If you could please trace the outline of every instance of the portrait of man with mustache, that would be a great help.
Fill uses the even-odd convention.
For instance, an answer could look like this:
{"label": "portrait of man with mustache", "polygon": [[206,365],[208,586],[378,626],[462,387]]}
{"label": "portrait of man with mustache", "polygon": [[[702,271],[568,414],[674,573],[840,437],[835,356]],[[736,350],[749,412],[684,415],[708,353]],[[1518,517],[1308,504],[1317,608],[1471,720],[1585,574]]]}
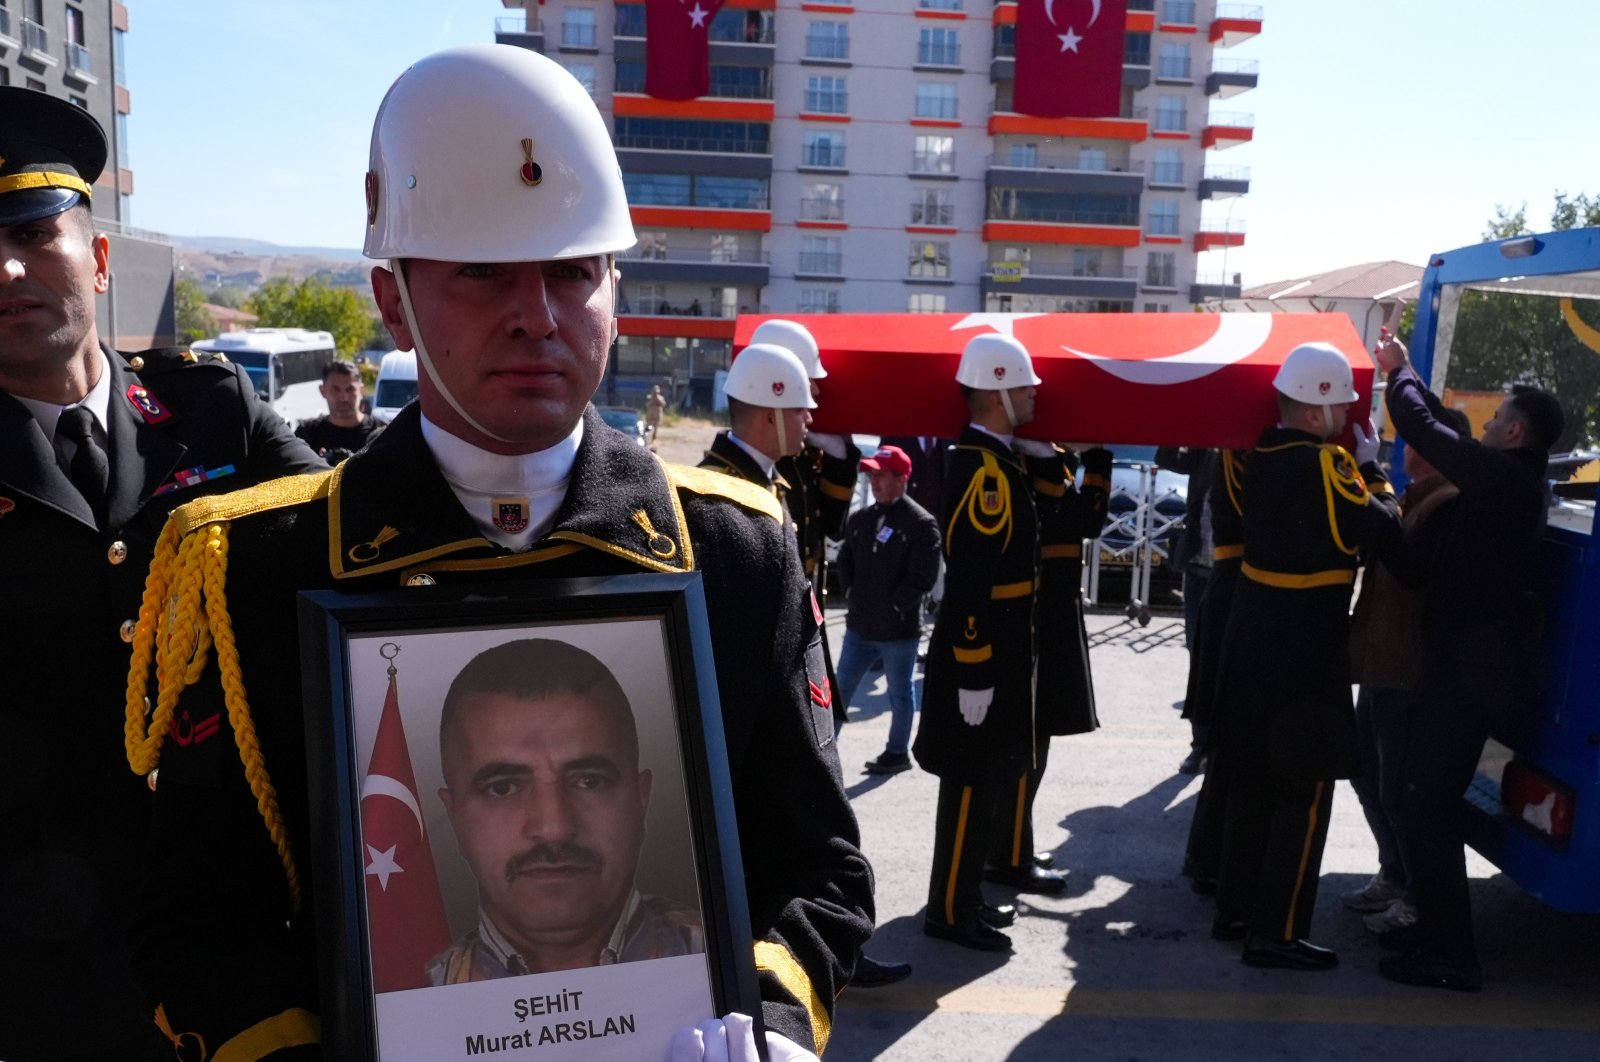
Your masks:
{"label": "portrait of man with mustache", "polygon": [[478,884],[479,924],[428,964],[428,983],[439,985],[699,953],[705,950],[699,911],[670,899],[642,894],[635,884],[652,788],[652,771],[639,767],[639,739],[631,704],[611,671],[591,653],[554,639],[524,639],[504,644],[477,654],[452,681],[441,711],[439,741],[444,785],[439,791],[460,850]]}

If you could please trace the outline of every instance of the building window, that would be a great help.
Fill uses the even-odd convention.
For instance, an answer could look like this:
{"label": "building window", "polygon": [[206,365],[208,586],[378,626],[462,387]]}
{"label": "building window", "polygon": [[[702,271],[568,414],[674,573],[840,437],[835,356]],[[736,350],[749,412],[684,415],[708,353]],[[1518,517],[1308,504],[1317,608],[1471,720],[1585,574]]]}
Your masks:
{"label": "building window", "polygon": [[562,43],[563,47],[592,48],[597,47],[595,10],[590,7],[568,7],[563,11],[562,34]]}
{"label": "building window", "polygon": [[843,219],[843,203],[842,188],[839,184],[828,182],[811,182],[806,184],[801,204],[800,218],[804,220],[821,221],[839,221]]}
{"label": "building window", "polygon": [[1155,151],[1151,175],[1151,183],[1164,184],[1181,184],[1183,180],[1183,165],[1181,152],[1175,149],[1166,148]]}
{"label": "building window", "polygon": [[88,110],[88,102],[86,98],[69,94],[68,98],[70,103],[84,110]]}
{"label": "building window", "polygon": [[126,113],[119,112],[115,116],[114,124],[115,148],[115,165],[120,168],[131,169],[128,133],[128,118]]}
{"label": "building window", "polygon": [[666,231],[638,231],[637,236],[637,241],[632,257],[644,260],[665,260],[668,256],[668,245]]}
{"label": "building window", "polygon": [[716,234],[711,237],[710,252],[710,261],[717,263],[730,263],[740,261],[740,235],[731,234]]}
{"label": "building window", "polygon": [[800,288],[797,310],[802,313],[838,313],[840,309],[838,289],[820,288]]}
{"label": "building window", "polygon": [[924,27],[919,30],[917,61],[918,65],[958,66],[960,61],[958,36],[954,29]]}
{"label": "building window", "polygon": [[804,138],[803,145],[802,165],[812,167],[843,168],[845,164],[845,148],[843,134],[834,132],[807,132]]}
{"label": "building window", "polygon": [[848,27],[846,22],[828,21],[810,22],[807,32],[805,57],[810,59],[827,60],[847,60],[849,56]]}
{"label": "building window", "polygon": [[127,83],[125,69],[126,64],[125,51],[125,43],[126,33],[119,29],[115,29],[113,35],[114,80],[116,84],[125,87]]}
{"label": "building window", "polygon": [[946,296],[941,293],[912,293],[908,298],[908,312],[915,313],[946,313]]}
{"label": "building window", "polygon": [[1009,162],[1011,166],[1033,168],[1038,166],[1038,145],[1034,143],[1012,143],[1009,148]]}
{"label": "building window", "polygon": [[1165,304],[1148,302],[1144,304],[1144,312],[1148,313],[1169,312],[1171,308]]}
{"label": "building window", "polygon": [[1157,101],[1154,129],[1161,131],[1183,132],[1187,130],[1186,109],[1186,100],[1180,96],[1160,96]]}
{"label": "building window", "polygon": [[1108,166],[1108,155],[1104,149],[1096,148],[1083,148],[1079,150],[1078,166],[1079,170],[1099,172],[1106,170]]}
{"label": "building window", "polygon": [[918,8],[924,10],[951,11],[961,11],[963,6],[963,0],[918,0]]}
{"label": "building window", "polygon": [[560,63],[583,87],[592,98],[595,93],[596,68],[595,63],[565,60]]}
{"label": "building window", "polygon": [[1156,73],[1156,77],[1187,80],[1191,78],[1190,45],[1184,42],[1163,42]]}
{"label": "building window", "polygon": [[0,66],[0,87],[6,86],[10,86],[10,71],[8,67]]}
{"label": "building window", "polygon": [[1153,251],[1148,254],[1146,266],[1145,286],[1152,287],[1171,288],[1175,287],[1176,253],[1169,251]]}
{"label": "building window", "polygon": [[946,83],[919,83],[916,87],[915,116],[921,118],[950,120],[956,118],[956,85]]}
{"label": "building window", "polygon": [[804,111],[813,113],[842,114],[847,112],[847,100],[846,81],[843,77],[820,76],[810,76],[807,80]]}
{"label": "building window", "polygon": [[952,212],[949,189],[914,189],[911,207],[911,224],[919,225],[948,226],[952,225]]}
{"label": "building window", "polygon": [[947,278],[949,274],[949,243],[945,241],[935,241],[915,240],[911,242],[908,263],[908,276],[926,278]]}
{"label": "building window", "polygon": [[829,236],[808,236],[801,239],[799,255],[799,272],[805,274],[842,274],[841,240],[837,237]]}
{"label": "building window", "polygon": [[914,150],[912,164],[913,172],[946,174],[954,172],[954,138],[949,136],[916,136],[914,140]]}
{"label": "building window", "polygon": [[1156,199],[1151,201],[1148,222],[1148,235],[1177,235],[1179,231],[1179,203],[1175,200]]}
{"label": "building window", "polygon": [[1196,0],[1164,0],[1162,7],[1162,21],[1167,24],[1195,25]]}
{"label": "building window", "polygon": [[1099,249],[1087,248],[1074,248],[1073,253],[1073,259],[1072,276],[1077,277],[1087,277],[1094,278],[1102,275],[1102,254]]}

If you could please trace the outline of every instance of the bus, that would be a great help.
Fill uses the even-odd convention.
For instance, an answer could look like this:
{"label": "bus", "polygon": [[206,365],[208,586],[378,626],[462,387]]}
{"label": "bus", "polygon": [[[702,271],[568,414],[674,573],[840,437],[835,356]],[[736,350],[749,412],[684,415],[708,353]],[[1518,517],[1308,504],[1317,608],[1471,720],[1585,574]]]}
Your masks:
{"label": "bus", "polygon": [[[1600,651],[1600,537],[1595,534],[1596,482],[1555,482],[1543,545],[1542,595],[1544,610],[1542,685],[1533,704],[1494,729],[1466,798],[1469,844],[1525,889],[1558,910],[1600,913]],[[1600,227],[1505,239],[1433,255],[1425,271],[1418,297],[1411,347],[1413,366],[1436,394],[1460,384],[1461,371],[1452,372],[1452,353],[1475,341],[1474,330],[1493,328],[1494,316],[1480,311],[1506,299],[1524,326],[1539,321],[1546,356],[1559,347],[1569,359],[1600,358],[1600,333],[1578,310],[1600,306]],[[1559,481],[1596,454],[1552,455],[1550,476]],[[1589,402],[1593,395],[1560,395],[1569,412]],[[1506,386],[1521,372],[1512,366]]]}
{"label": "bus", "polygon": [[320,392],[323,371],[337,358],[334,339],[329,332],[292,328],[250,328],[191,343],[191,350],[220,353],[245,369],[259,397],[268,403],[292,426],[326,413],[326,404]]}

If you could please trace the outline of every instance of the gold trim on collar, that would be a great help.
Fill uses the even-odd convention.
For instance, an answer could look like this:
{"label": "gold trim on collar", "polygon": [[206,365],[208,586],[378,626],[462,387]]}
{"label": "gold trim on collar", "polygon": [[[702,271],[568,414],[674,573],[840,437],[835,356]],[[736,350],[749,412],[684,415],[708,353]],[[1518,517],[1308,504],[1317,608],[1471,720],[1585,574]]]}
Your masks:
{"label": "gold trim on collar", "polygon": [[312,501],[327,495],[331,478],[336,473],[329,471],[288,476],[228,493],[202,497],[178,507],[172,514],[180,535],[187,535],[199,527],[214,523],[226,523],[243,516]]}
{"label": "gold trim on collar", "polygon": [[438,572],[461,571],[482,571],[515,568],[557,559],[582,551],[584,546],[574,543],[564,543],[512,554],[499,554],[491,557],[444,560],[433,563],[419,563],[400,572],[400,580],[402,584],[412,575]]}
{"label": "gold trim on collar", "polygon": [[647,547],[655,556],[666,561],[677,554],[677,546],[671,537],[663,534],[654,528],[645,509],[640,509],[632,513],[631,520],[648,535]]}

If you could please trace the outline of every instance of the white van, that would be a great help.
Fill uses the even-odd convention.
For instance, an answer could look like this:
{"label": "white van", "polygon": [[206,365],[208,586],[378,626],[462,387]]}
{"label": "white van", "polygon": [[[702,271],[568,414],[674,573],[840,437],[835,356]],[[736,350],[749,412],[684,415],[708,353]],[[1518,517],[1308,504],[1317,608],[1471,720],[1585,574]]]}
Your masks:
{"label": "white van", "polygon": [[388,424],[405,405],[416,398],[418,391],[416,358],[414,352],[409,350],[388,352],[381,361],[371,405],[371,414],[379,423]]}
{"label": "white van", "polygon": [[323,370],[337,358],[335,343],[330,333],[296,328],[251,328],[193,342],[190,346],[193,351],[216,352],[244,368],[260,398],[269,403],[291,426],[326,413],[326,405],[320,391]]}

